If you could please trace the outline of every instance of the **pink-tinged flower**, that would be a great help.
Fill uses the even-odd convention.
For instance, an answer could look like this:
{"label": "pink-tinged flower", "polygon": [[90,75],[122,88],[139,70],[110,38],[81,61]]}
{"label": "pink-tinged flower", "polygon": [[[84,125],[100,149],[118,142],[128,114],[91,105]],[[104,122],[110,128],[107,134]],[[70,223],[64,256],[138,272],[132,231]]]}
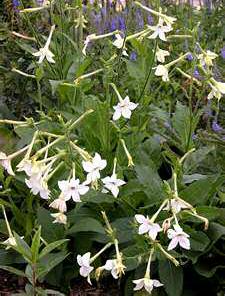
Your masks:
{"label": "pink-tinged flower", "polygon": [[100,178],[100,171],[104,169],[106,166],[107,165],[107,161],[100,158],[102,157],[97,153],[95,153],[95,155],[91,161],[83,161],[82,164],[84,170],[88,173],[87,175],[87,179],[85,183],[87,184],[95,181]]}
{"label": "pink-tinged flower", "polygon": [[62,211],[62,213],[67,211],[67,208],[65,199],[63,195],[61,193],[59,197],[60,198],[55,199],[49,206],[50,207],[60,211],[61,213]]}
{"label": "pink-tinged flower", "polygon": [[124,99],[120,100],[120,102],[115,106],[113,106],[113,107],[115,111],[113,115],[113,120],[115,121],[119,119],[122,116],[127,119],[130,119],[132,112],[130,112],[137,108],[138,104],[132,103],[127,95]]}
{"label": "pink-tinged flower", "polygon": [[166,33],[167,33],[173,30],[171,26],[169,25],[164,25],[164,20],[161,18],[159,18],[159,21],[157,25],[155,26],[150,26],[150,28],[154,31],[153,34],[148,37],[150,39],[156,39],[158,37],[163,41],[167,41],[165,34]]}
{"label": "pink-tinged flower", "polygon": [[156,239],[158,232],[162,231],[162,230],[159,224],[151,222],[148,217],[146,218],[145,216],[138,214],[134,216],[136,217],[135,218],[139,224],[142,224],[139,227],[138,233],[141,234],[143,234],[148,233],[151,239],[154,240]]}
{"label": "pink-tinged flower", "polygon": [[111,191],[112,195],[116,198],[118,196],[119,192],[119,187],[127,183],[124,183],[126,182],[120,179],[117,179],[117,175],[115,174],[111,175],[113,176],[108,176],[103,179],[102,180],[104,184],[104,187],[109,190]]}
{"label": "pink-tinged flower", "polygon": [[168,250],[170,250],[175,249],[178,244],[183,248],[187,250],[191,249],[190,248],[190,242],[189,238],[190,236],[186,233],[183,230],[178,224],[176,224],[172,227],[174,227],[174,231],[173,229],[169,229],[167,232],[167,235],[170,240],[171,238],[170,244],[169,242]]}
{"label": "pink-tinged flower", "polygon": [[64,214],[60,212],[58,213],[51,214],[52,217],[56,219],[53,221],[53,223],[66,224],[67,224],[67,216]]}
{"label": "pink-tinged flower", "polygon": [[165,208],[163,209],[169,211],[169,210],[173,210],[171,211],[176,214],[180,212],[182,209],[186,209],[192,207],[190,206],[189,206],[184,202],[183,201],[176,198],[174,198],[169,201],[168,202]]}
{"label": "pink-tinged flower", "polygon": [[136,280],[133,280],[133,282],[136,286],[134,287],[134,291],[137,291],[142,289],[143,288],[150,294],[151,294],[154,287],[160,287],[164,285],[157,280],[153,280],[147,277],[144,278]]}
{"label": "pink-tinged flower", "polygon": [[0,152],[0,165],[2,165],[2,167],[6,170],[8,174],[13,176],[15,175],[12,168],[11,163],[11,158],[7,156],[4,152]]}
{"label": "pink-tinged flower", "polygon": [[72,198],[74,202],[81,202],[80,195],[83,195],[87,193],[89,189],[89,187],[83,184],[80,184],[80,180],[78,179],[73,178],[69,180],[58,181],[58,185],[61,191],[61,193],[65,200],[66,201],[70,200],[70,198]]}
{"label": "pink-tinged flower", "polygon": [[90,259],[91,254],[89,251],[87,254],[86,252],[83,256],[79,255],[77,257],[77,263],[78,263],[80,267],[79,271],[81,276],[86,277],[87,277],[89,283],[91,284],[90,279],[90,274],[94,268],[89,264],[91,264],[91,260]]}

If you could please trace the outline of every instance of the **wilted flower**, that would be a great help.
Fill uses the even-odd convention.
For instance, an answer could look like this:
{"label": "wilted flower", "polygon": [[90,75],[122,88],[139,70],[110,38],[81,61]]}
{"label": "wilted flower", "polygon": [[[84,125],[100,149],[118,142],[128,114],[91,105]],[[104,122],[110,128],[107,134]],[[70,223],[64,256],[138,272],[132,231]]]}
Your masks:
{"label": "wilted flower", "polygon": [[136,286],[135,285],[134,291],[141,290],[143,288],[150,294],[151,294],[154,287],[160,287],[164,285],[157,280],[153,280],[147,277],[144,277],[144,278],[136,280],[133,280],[133,282]]}
{"label": "wilted flower", "polygon": [[61,191],[61,194],[65,200],[66,201],[67,201],[71,198],[72,198],[74,202],[81,202],[80,197],[80,195],[83,195],[87,193],[89,189],[89,187],[83,184],[80,184],[80,180],[78,179],[73,178],[69,180],[58,181],[58,185]]}
{"label": "wilted flower", "polygon": [[11,158],[4,153],[5,152],[0,152],[0,165],[6,170],[8,174],[13,176],[15,175],[12,168],[11,163]]}
{"label": "wilted flower", "polygon": [[164,63],[165,61],[165,57],[169,56],[170,54],[168,51],[160,49],[161,48],[157,47],[156,56],[158,62]]}
{"label": "wilted flower", "polygon": [[186,203],[181,200],[176,198],[172,198],[174,199],[169,200],[165,208],[163,209],[166,210],[172,210],[172,212],[176,214],[179,213],[182,209],[186,209],[191,207],[192,206],[188,206],[187,203]]}
{"label": "wilted flower", "polygon": [[113,115],[113,120],[115,121],[119,119],[122,116],[127,119],[130,119],[132,112],[138,105],[130,101],[129,97],[127,95],[124,99],[120,99],[120,102],[115,106],[113,106],[113,107],[115,111]]}
{"label": "wilted flower", "polygon": [[200,63],[204,68],[205,64],[207,66],[212,66],[213,64],[213,62],[212,61],[217,57],[219,56],[213,52],[209,50],[206,50],[208,51],[202,53],[199,55],[198,56],[199,61],[200,59]]}
{"label": "wilted flower", "polygon": [[89,264],[91,264],[91,260],[90,259],[91,253],[89,252],[87,253],[85,253],[82,257],[81,255],[77,255],[77,263],[79,264],[80,268],[80,270],[79,271],[81,276],[89,278],[88,279],[88,281],[91,285],[90,278],[90,274],[94,268]]}
{"label": "wilted flower", "polygon": [[106,167],[107,163],[107,161],[100,158],[102,157],[97,153],[95,153],[95,155],[91,161],[82,161],[82,165],[84,170],[88,173],[87,176],[87,184],[95,181],[100,178],[100,171],[104,169]]}
{"label": "wilted flower", "polygon": [[58,213],[51,214],[52,217],[56,219],[53,221],[53,223],[66,224],[67,222],[67,216],[64,214],[60,212]]}
{"label": "wilted flower", "polygon": [[110,271],[111,271],[112,276],[116,279],[118,279],[118,277],[119,277],[123,274],[126,267],[123,264],[121,259],[117,260],[119,259],[115,259],[111,260],[107,260],[105,265],[103,267],[105,270]]}
{"label": "wilted flower", "polygon": [[163,65],[159,65],[154,69],[156,69],[155,71],[155,75],[157,76],[161,76],[163,81],[165,82],[169,81],[168,70],[169,69],[165,66]]}
{"label": "wilted flower", "polygon": [[67,211],[67,208],[65,199],[63,194],[60,194],[59,198],[55,199],[49,206],[50,207],[58,210],[62,213]]}
{"label": "wilted flower", "polygon": [[190,248],[190,242],[189,238],[190,236],[186,233],[183,230],[178,224],[176,224],[172,227],[174,227],[174,231],[173,229],[169,229],[167,232],[168,238],[172,240],[171,241],[169,244],[168,249],[169,250],[175,249],[178,244],[183,248],[187,250],[191,249]]}
{"label": "wilted flower", "polygon": [[149,26],[150,29],[154,31],[154,33],[147,38],[152,39],[156,39],[158,37],[163,41],[167,41],[165,34],[165,33],[169,32],[173,30],[171,26],[169,25],[164,25],[164,20],[160,17],[157,25],[155,26]]}
{"label": "wilted flower", "polygon": [[42,49],[41,47],[38,52],[33,53],[34,56],[39,57],[39,59],[38,63],[42,63],[45,58],[46,58],[49,63],[55,63],[54,58],[53,60],[54,55],[49,49],[50,44],[52,36],[53,33],[55,29],[55,25],[54,24],[51,28],[49,36],[45,45]]}
{"label": "wilted flower", "polygon": [[119,193],[119,187],[125,184],[126,184],[126,182],[120,179],[117,179],[117,175],[115,174],[111,175],[113,176],[108,176],[103,179],[102,180],[104,184],[104,187],[109,190],[110,190],[114,197],[117,197]]}
{"label": "wilted flower", "polygon": [[142,224],[139,227],[138,233],[141,234],[143,234],[148,233],[148,234],[152,240],[155,240],[157,236],[158,232],[160,232],[162,230],[159,224],[151,222],[148,217],[146,218],[145,216],[138,214],[134,216],[136,217],[135,218],[139,224]]}

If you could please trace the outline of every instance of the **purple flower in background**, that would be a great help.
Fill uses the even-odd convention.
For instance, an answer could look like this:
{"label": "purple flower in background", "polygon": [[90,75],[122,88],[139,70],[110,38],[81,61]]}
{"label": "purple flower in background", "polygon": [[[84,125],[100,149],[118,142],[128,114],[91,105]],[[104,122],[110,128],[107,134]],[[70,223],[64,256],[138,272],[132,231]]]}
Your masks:
{"label": "purple flower in background", "polygon": [[198,67],[196,67],[193,73],[193,76],[197,79],[201,79],[201,76],[197,68]]}
{"label": "purple flower in background", "polygon": [[149,25],[153,25],[154,21],[153,17],[151,16],[153,15],[148,14],[147,19],[147,21]]}
{"label": "purple flower in background", "polygon": [[137,29],[142,29],[144,26],[144,22],[143,15],[140,9],[139,8],[136,12],[136,19]]}
{"label": "purple flower in background", "polygon": [[218,122],[214,120],[212,124],[212,130],[217,133],[218,132],[224,131],[223,130],[223,128],[217,123]]}
{"label": "purple flower in background", "polygon": [[125,20],[123,16],[119,16],[118,20],[119,22],[119,30],[124,31],[126,31],[126,25]]}
{"label": "purple flower in background", "polygon": [[221,50],[221,55],[224,60],[225,58],[225,45]]}
{"label": "purple flower in background", "polygon": [[194,133],[192,135],[192,140],[197,140],[198,136]]}
{"label": "purple flower in background", "polygon": [[130,60],[132,61],[136,61],[137,59],[137,53],[134,51],[132,51],[130,55]]}
{"label": "purple flower in background", "polygon": [[189,61],[193,61],[194,58],[193,57],[191,53],[189,53],[186,57],[187,60]]}
{"label": "purple flower in background", "polygon": [[14,8],[17,9],[18,6],[20,6],[20,1],[18,0],[13,0],[12,3]]}
{"label": "purple flower in background", "polygon": [[110,31],[115,31],[118,27],[117,23],[117,19],[115,18],[116,17],[112,18],[110,25]]}

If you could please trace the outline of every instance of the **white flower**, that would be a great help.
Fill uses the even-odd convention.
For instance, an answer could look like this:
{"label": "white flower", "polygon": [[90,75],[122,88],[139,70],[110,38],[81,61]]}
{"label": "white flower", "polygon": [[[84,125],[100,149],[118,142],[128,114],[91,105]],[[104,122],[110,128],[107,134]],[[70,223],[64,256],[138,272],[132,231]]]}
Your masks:
{"label": "white flower", "polygon": [[128,96],[127,96],[119,102],[116,106],[113,106],[113,107],[115,111],[113,115],[113,120],[115,121],[119,119],[122,116],[127,119],[130,119],[132,113],[132,111],[139,105],[132,102],[130,102],[130,100]]}
{"label": "white flower", "polygon": [[158,223],[152,223],[149,219],[149,218],[139,214],[138,214],[134,216],[136,217],[135,218],[139,224],[142,224],[139,227],[138,233],[141,234],[143,234],[148,233],[151,239],[154,240],[156,239],[158,232],[160,232],[162,230]]}
{"label": "white flower", "polygon": [[82,161],[82,165],[84,170],[88,173],[87,176],[87,180],[85,183],[87,184],[95,181],[100,178],[100,171],[104,169],[105,168],[107,164],[106,160],[101,159],[101,156],[97,153],[95,153],[95,155],[91,161]]}
{"label": "white flower", "polygon": [[83,55],[87,56],[86,55],[86,50],[88,46],[88,45],[91,41],[92,39],[96,37],[96,34],[91,34],[87,36],[84,42],[84,46],[82,50]]}
{"label": "white flower", "polygon": [[165,208],[163,209],[168,211],[171,210],[176,214],[179,213],[182,209],[186,209],[191,207],[189,206],[184,202],[181,202],[183,201],[176,198],[174,198],[169,201],[168,202]]}
{"label": "white flower", "polygon": [[156,69],[155,74],[157,76],[162,76],[162,80],[165,82],[169,81],[168,70],[169,69],[165,66],[163,65],[159,65],[154,69]]}
{"label": "white flower", "polygon": [[46,58],[49,63],[55,63],[54,58],[53,60],[54,55],[49,49],[50,44],[53,32],[55,29],[55,25],[51,27],[51,30],[49,36],[45,45],[42,49],[41,47],[38,52],[33,53],[34,56],[39,57],[39,59],[38,63],[42,63],[45,58]]}
{"label": "white flower", "polygon": [[119,277],[123,274],[126,267],[123,265],[122,260],[120,257],[118,261],[118,259],[108,260],[107,260],[105,264],[102,268],[103,268],[108,271],[111,271],[111,273],[113,277],[113,278],[118,279],[118,277]]}
{"label": "white flower", "polygon": [[60,194],[59,198],[56,199],[48,206],[58,210],[63,213],[64,212],[68,211],[67,210],[66,202],[63,194]]}
{"label": "white flower", "polygon": [[45,164],[41,162],[37,161],[33,161],[29,159],[23,159],[17,166],[17,171],[22,172],[20,171],[25,171],[25,173],[29,176],[30,176],[41,173],[42,175],[47,168]]}
{"label": "white flower", "polygon": [[179,243],[180,247],[181,247],[188,250],[190,249],[190,242],[189,238],[190,236],[186,233],[183,230],[178,224],[176,224],[172,227],[174,227],[174,231],[173,229],[169,229],[167,233],[169,239],[171,239],[171,241],[168,247],[168,250],[171,250],[175,248]]}
{"label": "white flower", "polygon": [[115,35],[116,39],[113,43],[113,45],[119,49],[123,48],[123,54],[124,56],[128,56],[127,51],[126,53],[125,43],[124,45],[125,41],[124,38],[122,38],[120,34],[117,34]]}
{"label": "white flower", "polygon": [[32,193],[35,195],[40,194],[41,198],[45,199],[49,199],[50,192],[48,188],[48,185],[44,178],[43,178],[41,173],[39,173],[31,175],[29,179],[25,179],[25,182],[28,187],[29,188],[30,188]]}
{"label": "white flower", "polygon": [[8,174],[13,176],[15,175],[12,168],[11,164],[11,160],[10,157],[7,156],[4,152],[0,152],[0,165],[2,165],[2,167],[6,170]]}
{"label": "white flower", "polygon": [[204,67],[205,65],[210,66],[214,65],[213,64],[212,60],[213,62],[213,58],[214,59],[219,56],[215,53],[209,50],[207,50],[207,51],[198,55],[198,59],[200,60],[200,64]]}
{"label": "white flower", "polygon": [[154,287],[159,287],[164,285],[157,280],[153,280],[147,277],[144,278],[136,280],[133,280],[133,282],[136,286],[135,285],[134,291],[141,290],[143,288],[150,294],[151,294]]}
{"label": "white flower", "polygon": [[67,222],[67,216],[64,214],[60,212],[58,213],[51,214],[52,217],[56,219],[53,221],[53,223],[66,224]]}
{"label": "white flower", "polygon": [[115,174],[114,173],[111,177],[109,176],[108,176],[103,179],[102,180],[104,184],[104,187],[109,190],[110,190],[114,197],[117,197],[119,193],[119,188],[117,188],[127,183],[124,182],[126,181],[120,180],[122,179],[117,179],[117,175]]}
{"label": "white flower", "polygon": [[169,56],[170,54],[168,51],[164,50],[163,50],[158,47],[156,53],[156,57],[158,62],[164,63],[165,61],[165,57]]}
{"label": "white flower", "polygon": [[219,101],[221,98],[223,94],[224,96],[225,92],[225,83],[216,81],[215,79],[211,78],[211,82],[208,83],[210,86],[212,90],[211,91],[208,96],[208,98],[209,100],[213,98],[214,97],[218,99]]}
{"label": "white flower", "polygon": [[71,198],[72,198],[74,202],[81,202],[80,195],[83,195],[87,193],[89,189],[89,187],[83,184],[80,184],[80,180],[78,179],[73,178],[69,180],[58,181],[58,185],[65,200],[66,201],[67,201]]}
{"label": "white flower", "polygon": [[165,33],[169,32],[173,30],[171,26],[169,25],[164,26],[164,20],[161,18],[159,18],[159,21],[157,25],[155,26],[150,26],[149,28],[153,30],[155,32],[147,38],[152,39],[154,39],[158,37],[163,41],[167,41],[165,34]]}
{"label": "white flower", "polygon": [[77,257],[77,263],[79,264],[80,268],[80,270],[79,271],[81,276],[89,278],[88,279],[88,281],[91,285],[90,278],[90,274],[94,268],[89,264],[91,264],[90,259],[91,254],[89,251],[87,254],[86,252],[83,256],[79,255]]}

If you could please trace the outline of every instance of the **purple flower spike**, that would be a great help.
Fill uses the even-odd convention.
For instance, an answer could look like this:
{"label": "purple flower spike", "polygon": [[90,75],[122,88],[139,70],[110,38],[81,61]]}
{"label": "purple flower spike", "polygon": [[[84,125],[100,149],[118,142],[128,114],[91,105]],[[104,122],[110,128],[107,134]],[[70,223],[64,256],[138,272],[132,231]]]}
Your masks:
{"label": "purple flower spike", "polygon": [[215,121],[213,121],[212,126],[213,131],[217,133],[223,131],[223,128]]}
{"label": "purple flower spike", "polygon": [[189,53],[186,58],[188,61],[193,61],[194,58],[193,57],[191,53]]}
{"label": "purple flower spike", "polygon": [[137,59],[137,53],[134,51],[132,51],[130,55],[130,60],[132,61],[136,61]]}
{"label": "purple flower spike", "polygon": [[225,45],[221,50],[221,55],[224,60],[225,58]]}

